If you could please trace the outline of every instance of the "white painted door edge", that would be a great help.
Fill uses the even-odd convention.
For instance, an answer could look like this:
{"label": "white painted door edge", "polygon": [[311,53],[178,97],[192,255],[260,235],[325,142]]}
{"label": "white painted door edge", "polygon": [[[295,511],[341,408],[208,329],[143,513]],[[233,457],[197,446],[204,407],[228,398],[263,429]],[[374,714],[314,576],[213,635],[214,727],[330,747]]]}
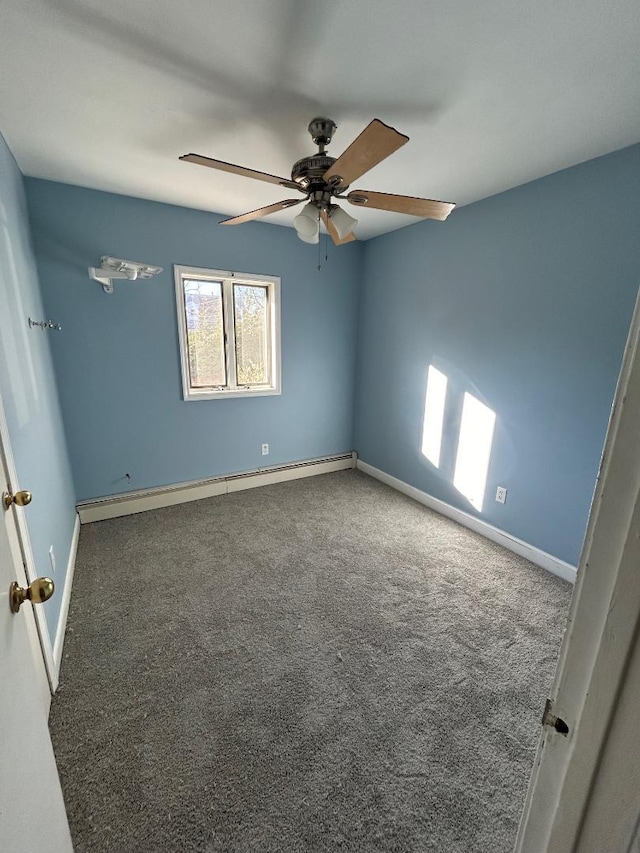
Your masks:
{"label": "white painted door edge", "polygon": [[[43,607],[33,607],[35,618],[47,676],[52,694],[55,690],[57,685],[57,676],[50,633]],[[37,578],[37,572],[31,542],[23,508],[15,508],[18,529],[26,576],[29,583]],[[8,427],[2,398],[0,396],[0,439],[3,445],[6,463],[13,492],[20,490],[23,486],[19,481],[12,450]]]}
{"label": "white painted door edge", "polygon": [[473,516],[450,505],[359,459],[356,464],[358,469],[399,491],[440,514],[445,516],[478,533],[550,572],[570,582],[575,584],[577,569],[573,566]]}
{"label": "white painted door edge", "polygon": [[[27,580],[15,508],[5,512],[0,509],[0,651],[2,678],[0,693],[0,719],[2,727],[0,771],[0,836],[2,849],[14,853],[32,853],[45,850],[51,853],[72,853],[72,843],[47,721],[51,700],[51,694],[34,615],[38,605],[34,608],[27,602],[23,603],[18,614],[11,614],[8,604],[10,583],[17,581],[23,587]],[[6,461],[5,449],[0,442],[0,492],[13,486]],[[37,815],[24,817],[37,811]]]}
{"label": "white painted door edge", "polygon": [[240,473],[217,478],[213,478],[117,495],[91,501],[80,502],[77,506],[81,524],[123,516],[229,493],[271,484],[348,469],[354,467],[354,453],[343,454]]}
{"label": "white painted door edge", "polygon": [[74,575],[76,558],[80,529],[80,518],[76,513],[76,516],[65,578],[65,585],[63,589],[56,634],[53,649],[53,659],[55,679],[53,690],[57,689],[62,658],[64,641],[66,629]]}
{"label": "white painted door edge", "polygon": [[[623,691],[626,669],[640,623],[640,573],[638,569],[638,504],[640,492],[640,443],[637,438],[640,421],[640,297],[639,293],[623,359],[579,567],[579,571],[554,682],[550,692],[554,715],[562,717],[570,729],[566,737],[545,726],[541,733],[518,836],[515,853],[570,853],[593,850],[582,832],[583,821],[589,807],[593,785],[607,745],[619,697]],[[611,831],[609,851],[628,851],[628,839],[614,837],[620,825],[616,811],[623,807],[614,794],[609,801],[607,823]],[[637,798],[637,790],[630,784],[629,793]]]}

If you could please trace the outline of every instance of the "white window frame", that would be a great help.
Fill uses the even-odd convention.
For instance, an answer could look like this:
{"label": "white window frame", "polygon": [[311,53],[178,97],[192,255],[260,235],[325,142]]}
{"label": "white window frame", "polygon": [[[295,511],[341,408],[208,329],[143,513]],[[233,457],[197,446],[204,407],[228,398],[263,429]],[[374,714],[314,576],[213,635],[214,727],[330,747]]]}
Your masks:
{"label": "white window frame", "polygon": [[[281,394],[280,289],[280,277],[260,275],[178,265],[174,265],[174,273],[183,393],[183,400],[190,401],[276,395]],[[191,386],[189,365],[187,328],[183,279],[222,282],[223,316],[228,387],[216,387],[197,389]],[[261,285],[266,288],[269,308],[269,333],[268,354],[271,384],[252,387],[242,386],[237,388],[236,377],[235,334],[233,284]]]}

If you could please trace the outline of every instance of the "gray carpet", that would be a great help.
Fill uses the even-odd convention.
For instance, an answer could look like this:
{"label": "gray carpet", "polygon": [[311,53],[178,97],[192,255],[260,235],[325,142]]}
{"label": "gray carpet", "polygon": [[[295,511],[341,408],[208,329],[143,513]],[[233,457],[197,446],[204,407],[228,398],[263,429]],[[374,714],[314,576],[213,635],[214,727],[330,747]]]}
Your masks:
{"label": "gray carpet", "polygon": [[306,851],[419,851],[511,853],[530,771],[541,714],[554,669],[570,596],[571,586],[358,472],[345,471],[84,526],[81,534],[59,694],[54,698],[50,723],[76,851],[225,851],[275,853]]}

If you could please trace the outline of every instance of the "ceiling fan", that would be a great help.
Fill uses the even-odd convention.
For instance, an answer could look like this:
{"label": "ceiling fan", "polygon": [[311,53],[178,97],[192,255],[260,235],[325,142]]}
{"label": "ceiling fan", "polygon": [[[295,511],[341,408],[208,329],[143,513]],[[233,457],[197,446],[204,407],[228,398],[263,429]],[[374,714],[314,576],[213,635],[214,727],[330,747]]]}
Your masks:
{"label": "ceiling fan", "polygon": [[410,214],[417,217],[445,220],[456,204],[408,196],[356,189],[348,192],[349,185],[409,141],[408,137],[375,118],[338,158],[331,157],[325,150],[330,143],[337,126],[333,120],[325,117],[316,117],[310,122],[308,129],[313,141],[319,148],[318,153],[298,160],[293,166],[290,179],[284,178],[192,153],[184,155],[178,159],[185,161],[279,185],[302,193],[306,198],[291,198],[221,221],[221,225],[236,225],[283,210],[307,201],[305,207],[293,220],[299,237],[306,242],[317,243],[319,239],[319,223],[321,219],[336,246],[356,239],[354,231],[357,221],[337,204],[333,199],[343,199],[356,206]]}

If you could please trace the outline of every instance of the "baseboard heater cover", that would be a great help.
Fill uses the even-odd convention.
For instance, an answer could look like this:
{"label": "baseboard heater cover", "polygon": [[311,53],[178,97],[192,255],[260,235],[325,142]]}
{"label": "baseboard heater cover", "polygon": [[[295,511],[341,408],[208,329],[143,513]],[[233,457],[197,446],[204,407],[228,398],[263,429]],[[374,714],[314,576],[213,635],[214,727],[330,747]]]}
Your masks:
{"label": "baseboard heater cover", "polygon": [[257,487],[356,467],[356,453],[352,452],[309,460],[300,461],[217,477],[130,492],[79,502],[77,508],[81,524],[123,516]]}

